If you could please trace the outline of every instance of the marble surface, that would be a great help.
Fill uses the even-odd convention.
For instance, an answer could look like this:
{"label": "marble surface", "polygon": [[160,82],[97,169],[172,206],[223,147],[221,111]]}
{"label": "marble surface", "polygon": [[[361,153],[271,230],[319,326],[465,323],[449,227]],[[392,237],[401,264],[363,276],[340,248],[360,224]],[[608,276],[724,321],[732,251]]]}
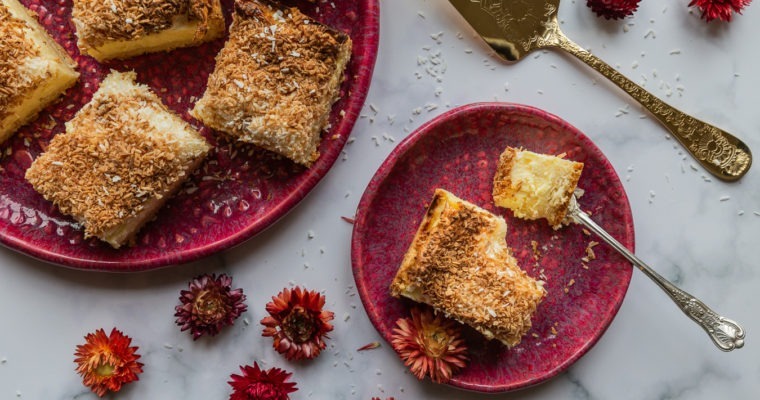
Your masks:
{"label": "marble surface", "polygon": [[[760,331],[757,262],[760,257],[760,174],[756,165],[739,183],[729,184],[710,179],[661,128],[628,97],[578,61],[554,51],[537,53],[514,66],[499,62],[443,0],[382,1],[381,42],[374,80],[364,113],[342,158],[313,193],[275,226],[237,248],[196,263],[140,274],[85,273],[45,264],[0,247],[0,399],[95,399],[74,371],[73,352],[85,334],[99,328],[119,327],[139,345],[146,372],[112,399],[221,399],[229,397],[228,375],[254,361],[292,371],[300,389],[292,399],[370,399],[373,395],[401,399],[669,399],[754,398],[760,391],[760,357],[753,333]],[[636,229],[637,254],[660,272],[720,312],[741,322],[749,334],[745,348],[727,354],[715,349],[704,332],[680,312],[657,287],[636,271],[619,314],[598,344],[566,372],[541,385],[517,393],[486,396],[415,380],[388,346],[359,353],[356,348],[380,338],[368,320],[355,290],[349,259],[351,226],[339,217],[353,215],[365,185],[392,148],[415,127],[453,106],[492,99],[534,105],[560,116],[587,134],[606,154],[621,177],[630,198]],[[706,24],[686,8],[687,0],[643,1],[637,15],[620,23],[597,19],[581,1],[564,1],[559,11],[563,29],[570,37],[675,106],[736,134],[760,152],[760,116],[755,109],[760,100],[760,58],[751,41],[760,36],[760,5],[752,5],[730,24]],[[274,352],[259,323],[269,297],[292,283],[323,291],[337,319],[326,352],[311,363],[290,363]],[[234,327],[213,338],[194,341],[174,324],[173,314],[179,292],[197,273],[229,273],[248,296],[249,309]]]}

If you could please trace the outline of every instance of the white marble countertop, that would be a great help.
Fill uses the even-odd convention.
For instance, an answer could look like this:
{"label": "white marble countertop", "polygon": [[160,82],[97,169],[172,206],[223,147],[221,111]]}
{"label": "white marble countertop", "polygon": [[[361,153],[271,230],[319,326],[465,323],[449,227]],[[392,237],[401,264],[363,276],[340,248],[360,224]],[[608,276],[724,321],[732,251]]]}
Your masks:
{"label": "white marble countertop", "polygon": [[[760,391],[760,357],[754,334],[760,331],[757,315],[760,259],[760,167],[756,166],[739,183],[729,184],[710,179],[654,121],[623,93],[577,60],[554,51],[538,53],[513,66],[499,62],[443,0],[382,0],[380,53],[364,115],[375,117],[359,119],[352,135],[355,140],[315,191],[275,226],[239,247],[203,261],[147,273],[121,274],[82,272],[45,264],[0,247],[0,399],[95,399],[74,371],[73,352],[88,331],[118,326],[139,345],[146,371],[113,399],[223,399],[229,396],[228,376],[252,361],[293,371],[299,388],[292,399],[368,399],[372,397],[472,399],[670,399],[755,398]],[[728,354],[717,351],[703,331],[681,313],[662,292],[639,272],[635,272],[625,301],[610,328],[594,348],[561,375],[541,385],[517,393],[486,396],[417,380],[407,372],[389,345],[357,354],[357,347],[381,339],[369,321],[354,288],[349,249],[352,227],[339,217],[353,214],[370,177],[399,140],[425,121],[456,105],[493,99],[534,105],[562,117],[587,134],[607,155],[623,181],[630,200],[636,228],[637,254],[666,276],[720,312],[743,323],[748,335],[746,347]],[[559,9],[566,34],[674,106],[735,133],[760,153],[760,67],[760,56],[753,41],[760,37],[760,5],[753,4],[730,24],[706,24],[687,9],[688,0],[643,1],[635,16],[620,23],[597,19],[581,0],[566,0]],[[271,339],[261,337],[260,321],[269,298],[291,282],[324,292],[337,319],[327,351],[311,363],[289,363],[272,349]],[[174,324],[173,314],[179,292],[198,273],[229,273],[248,296],[249,309],[232,328],[209,340],[194,341]],[[417,59],[438,58],[437,80]]]}

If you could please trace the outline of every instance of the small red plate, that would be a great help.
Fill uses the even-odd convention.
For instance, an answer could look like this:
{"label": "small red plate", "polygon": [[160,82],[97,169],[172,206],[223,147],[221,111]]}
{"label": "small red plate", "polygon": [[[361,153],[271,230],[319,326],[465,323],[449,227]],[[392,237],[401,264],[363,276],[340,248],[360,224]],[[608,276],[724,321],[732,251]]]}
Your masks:
{"label": "small red plate", "polygon": [[[36,12],[40,23],[76,59],[81,76],[78,84],[66,93],[63,99],[40,114],[38,118],[0,146],[0,244],[43,260],[75,268],[126,272],[144,270],[192,261],[239,244],[271,225],[302,200],[317,184],[335,162],[348,138],[368,92],[376,56],[379,37],[379,11],[378,0],[335,1],[334,6],[323,7],[304,1],[287,1],[315,19],[349,33],[354,46],[341,91],[341,99],[334,105],[330,119],[331,128],[323,137],[319,160],[308,170],[252,146],[239,146],[217,139],[216,135],[189,116],[188,111],[205,90],[207,78],[214,66],[214,58],[225,42],[221,39],[201,46],[100,64],[93,59],[79,54],[71,14],[71,0],[20,0],[29,8]],[[65,130],[63,125],[86,103],[112,68],[137,71],[137,80],[150,86],[168,107],[199,128],[215,147],[206,162],[179,194],[173,198],[139,234],[135,246],[117,251],[93,238],[85,240],[81,229],[69,217],[61,215],[53,205],[38,195],[24,179],[25,171],[55,135]],[[231,21],[232,0],[222,0],[227,22]]]}
{"label": "small red plate", "polygon": [[[377,330],[389,343],[397,318],[409,316],[410,301],[391,298],[388,288],[423,216],[435,188],[444,188],[458,196],[505,217],[508,225],[507,241],[519,263],[531,276],[545,280],[548,294],[534,316],[532,329],[518,346],[510,350],[496,341],[487,341],[474,330],[465,329],[471,359],[470,364],[449,382],[453,386],[482,392],[502,392],[523,388],[543,382],[567,368],[594,345],[609,325],[620,307],[629,284],[632,272],[631,264],[604,244],[594,247],[595,259],[583,263],[589,243],[597,239],[584,233],[580,226],[570,226],[554,232],[545,221],[526,221],[514,218],[511,212],[494,206],[491,194],[493,178],[500,152],[508,145],[546,154],[566,153],[568,158],[586,164],[578,187],[586,190],[580,201],[582,208],[590,212],[595,220],[629,249],[634,247],[633,222],[626,194],[612,166],[602,153],[586,136],[558,117],[528,106],[499,103],[481,103],[454,109],[425,124],[398,145],[371,180],[359,205],[353,233],[352,254],[353,272],[364,307]],[[531,241],[537,242],[539,255],[536,259]]]}

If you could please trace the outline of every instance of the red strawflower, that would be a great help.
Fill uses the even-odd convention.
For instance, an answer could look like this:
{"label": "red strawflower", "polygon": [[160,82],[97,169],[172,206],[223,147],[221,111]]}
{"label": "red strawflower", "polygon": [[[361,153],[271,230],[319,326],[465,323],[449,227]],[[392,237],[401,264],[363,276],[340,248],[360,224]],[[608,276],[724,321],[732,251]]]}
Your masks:
{"label": "red strawflower", "polygon": [[432,311],[413,308],[411,312],[411,318],[401,318],[396,321],[397,327],[393,329],[392,346],[414,375],[421,380],[428,374],[433,382],[443,383],[448,382],[454,373],[465,366],[468,359],[467,354],[467,347],[461,335],[461,325],[440,315],[433,315]]}
{"label": "red strawflower", "polygon": [[244,303],[246,297],[241,289],[231,289],[232,278],[224,274],[219,276],[206,274],[194,278],[189,284],[189,290],[181,290],[179,299],[181,303],[175,307],[176,324],[181,326],[181,332],[190,329],[194,340],[205,334],[213,336],[219,333],[223,327],[231,325],[248,308]]}
{"label": "red strawflower", "polygon": [[748,6],[751,2],[751,0],[692,0],[689,4],[689,6],[696,6],[702,11],[701,18],[705,19],[708,22],[718,19],[725,21],[730,21],[734,12],[740,14],[744,7]]}
{"label": "red strawflower", "polygon": [[603,17],[607,19],[620,19],[632,15],[636,11],[641,0],[587,0],[587,6],[591,8],[599,17]]}
{"label": "red strawflower", "polygon": [[117,392],[121,389],[122,385],[139,379],[137,374],[142,373],[142,363],[135,361],[141,357],[136,352],[139,347],[130,347],[131,339],[114,327],[108,337],[102,328],[85,336],[86,344],[78,345],[75,353],[77,366],[76,370],[83,378],[83,384],[89,388],[100,397],[104,396],[108,391]]}
{"label": "red strawflower", "polygon": [[232,380],[228,382],[233,387],[233,392],[230,396],[229,400],[289,400],[289,394],[298,390],[295,382],[287,382],[285,381],[293,375],[279,368],[272,368],[266,371],[261,370],[255,361],[253,367],[249,366],[240,366],[243,376],[233,374],[230,376]]}
{"label": "red strawflower", "polygon": [[261,320],[261,324],[265,326],[262,336],[274,337],[273,347],[289,360],[311,359],[317,357],[326,346],[322,338],[329,338],[326,334],[334,329],[330,322],[334,316],[334,312],[323,310],[326,297],[315,291],[309,291],[296,287],[291,290],[286,288],[276,296],[272,297],[272,301],[265,306],[270,315]]}

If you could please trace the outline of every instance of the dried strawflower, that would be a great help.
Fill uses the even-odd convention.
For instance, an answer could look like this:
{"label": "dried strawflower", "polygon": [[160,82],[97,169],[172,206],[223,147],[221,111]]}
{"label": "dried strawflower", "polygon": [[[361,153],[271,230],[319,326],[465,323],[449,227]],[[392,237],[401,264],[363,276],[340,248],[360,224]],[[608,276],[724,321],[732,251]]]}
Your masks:
{"label": "dried strawflower", "polygon": [[243,375],[233,374],[230,376],[232,380],[228,382],[233,388],[233,392],[230,396],[230,400],[289,400],[289,394],[298,390],[295,382],[286,382],[293,374],[278,368],[271,368],[265,371],[261,369],[255,361],[253,367],[249,366],[240,366]]}
{"label": "dried strawflower", "polygon": [[101,398],[108,392],[118,392],[124,384],[138,380],[138,374],[142,372],[142,363],[135,361],[141,357],[136,352],[139,347],[130,347],[131,339],[114,327],[108,337],[102,328],[85,336],[86,344],[78,345],[75,354],[76,371],[83,377],[83,384],[88,387]]}
{"label": "dried strawflower", "polygon": [[593,10],[599,17],[603,17],[606,19],[620,19],[632,15],[636,11],[641,0],[587,0],[587,6]]}
{"label": "dried strawflower", "polygon": [[701,18],[705,19],[708,22],[717,19],[730,22],[734,12],[735,13],[741,14],[742,10],[751,3],[751,0],[692,0],[689,4],[689,6],[696,6],[702,11]]}
{"label": "dried strawflower", "polygon": [[414,307],[411,311],[411,318],[401,318],[396,321],[397,327],[393,329],[392,342],[393,348],[418,379],[423,379],[427,374],[433,382],[444,383],[448,382],[453,374],[465,366],[468,359],[467,354],[467,348],[461,334],[461,325],[440,315],[434,315],[431,311],[426,309],[421,311]]}
{"label": "dried strawflower", "polygon": [[248,308],[244,303],[246,297],[241,289],[231,289],[232,278],[224,274],[219,276],[206,274],[194,278],[189,284],[189,290],[181,290],[179,299],[181,303],[175,307],[176,323],[180,326],[182,331],[190,329],[194,340],[205,334],[213,336],[219,333],[223,327],[230,325]]}
{"label": "dried strawflower", "polygon": [[309,291],[296,287],[292,289],[285,289],[276,296],[272,297],[272,301],[266,305],[266,310],[271,315],[261,319],[261,324],[265,326],[263,336],[274,337],[273,347],[290,360],[311,359],[318,356],[326,346],[323,337],[328,338],[326,334],[334,329],[330,322],[334,317],[334,312],[323,310],[326,297],[315,291]]}

